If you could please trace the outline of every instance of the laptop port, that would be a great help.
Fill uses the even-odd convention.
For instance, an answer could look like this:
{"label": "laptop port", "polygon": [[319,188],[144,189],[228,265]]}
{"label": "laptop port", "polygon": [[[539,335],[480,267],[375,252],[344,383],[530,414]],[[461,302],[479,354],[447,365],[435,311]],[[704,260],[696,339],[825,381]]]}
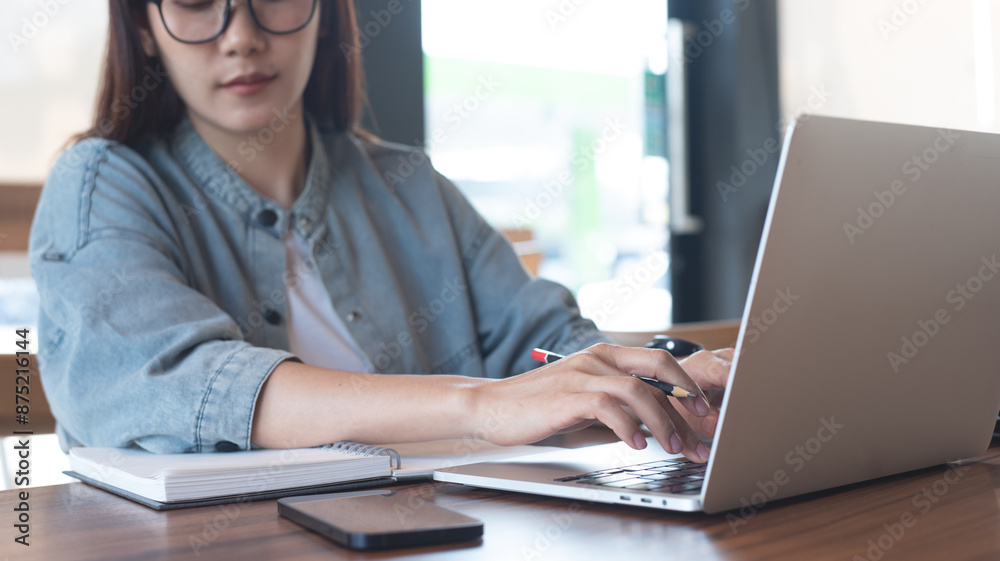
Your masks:
{"label": "laptop port", "polygon": [[652,499],[646,498],[641,498],[641,502],[646,503],[651,503],[652,501]]}
{"label": "laptop port", "polygon": [[631,500],[631,497],[623,495],[621,497],[620,495],[620,500],[629,501]]}

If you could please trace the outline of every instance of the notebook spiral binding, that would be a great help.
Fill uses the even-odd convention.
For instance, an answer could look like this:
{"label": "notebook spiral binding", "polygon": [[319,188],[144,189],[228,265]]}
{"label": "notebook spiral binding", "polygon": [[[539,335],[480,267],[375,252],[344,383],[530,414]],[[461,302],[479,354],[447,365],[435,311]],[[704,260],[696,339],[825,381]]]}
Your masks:
{"label": "notebook spiral binding", "polygon": [[367,456],[373,456],[384,455],[390,457],[390,463],[395,463],[395,469],[401,469],[401,459],[399,454],[395,449],[372,445],[368,445],[351,441],[338,441],[338,442],[321,446],[322,449],[332,450],[354,455]]}

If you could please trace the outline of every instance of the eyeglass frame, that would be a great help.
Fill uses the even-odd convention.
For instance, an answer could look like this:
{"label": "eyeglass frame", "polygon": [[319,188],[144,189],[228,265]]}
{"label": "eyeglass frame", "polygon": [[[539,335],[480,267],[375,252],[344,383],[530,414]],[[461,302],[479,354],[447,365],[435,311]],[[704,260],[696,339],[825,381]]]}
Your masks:
{"label": "eyeglass frame", "polygon": [[[171,37],[179,42],[187,44],[203,44],[213,41],[223,35],[230,24],[232,11],[231,6],[234,0],[226,0],[221,29],[213,36],[207,39],[195,41],[186,40],[178,38],[170,29],[164,17],[162,10],[162,4],[163,0],[146,0],[146,3],[152,3],[157,5],[158,11],[165,30]],[[315,15],[317,5],[319,4],[319,0],[312,0],[312,6],[309,16],[303,24],[296,28],[288,31],[273,31],[263,26],[259,20],[255,11],[252,6],[253,0],[245,0],[246,6],[256,26],[265,32],[276,35],[285,35],[294,33],[299,31],[306,27],[312,20]]]}

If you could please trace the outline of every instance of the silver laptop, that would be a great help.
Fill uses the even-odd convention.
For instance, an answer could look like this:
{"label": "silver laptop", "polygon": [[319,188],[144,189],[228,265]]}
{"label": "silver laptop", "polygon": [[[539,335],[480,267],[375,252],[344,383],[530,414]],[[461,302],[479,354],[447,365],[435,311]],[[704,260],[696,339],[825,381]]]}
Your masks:
{"label": "silver laptop", "polygon": [[980,455],[988,447],[1000,405],[1000,190],[1000,135],[812,116],[794,123],[786,136],[715,437],[707,465],[693,465],[653,444],[639,452],[617,443],[536,455],[522,460],[467,465],[435,471],[436,480],[497,489],[670,510],[715,512],[736,509],[750,513],[775,500]]}

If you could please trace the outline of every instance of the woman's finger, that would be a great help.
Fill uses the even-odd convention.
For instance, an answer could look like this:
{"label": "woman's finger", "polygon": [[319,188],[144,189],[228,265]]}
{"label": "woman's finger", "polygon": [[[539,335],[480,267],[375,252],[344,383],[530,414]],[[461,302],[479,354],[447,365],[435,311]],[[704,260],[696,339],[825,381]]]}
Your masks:
{"label": "woman's finger", "polygon": [[667,351],[660,349],[622,347],[606,344],[597,344],[578,354],[588,353],[600,358],[616,370],[631,375],[654,378],[695,394],[697,398],[678,398],[678,402],[694,414],[701,417],[709,413],[710,407],[704,393],[698,385]]}
{"label": "woman's finger", "polygon": [[[616,416],[619,410],[635,425],[633,418],[624,411],[623,406],[628,406],[665,449],[672,453],[683,453],[694,461],[703,459],[696,454],[697,435],[675,408],[663,392],[632,376],[608,374],[585,377],[582,381],[583,385],[580,389],[588,394],[606,396],[616,401]],[[614,371],[613,367],[604,365]]]}
{"label": "woman's finger", "polygon": [[574,400],[576,410],[570,413],[577,417],[595,419],[605,424],[624,442],[629,446],[635,449],[644,449],[647,444],[646,440],[638,426],[632,418],[619,404],[616,398],[609,394],[601,392],[590,392],[585,398]]}
{"label": "woman's finger", "polygon": [[[698,434],[683,418],[680,412],[672,408],[665,409],[667,414],[671,419],[683,444],[683,454],[690,459],[697,462],[707,462],[709,454],[707,447],[702,443]],[[702,420],[702,417],[696,420]]]}
{"label": "woman's finger", "polygon": [[713,351],[700,351],[678,361],[681,366],[699,385],[706,392],[711,389],[724,388],[727,382],[733,356],[733,348]]}
{"label": "woman's finger", "polygon": [[695,415],[706,415],[710,409],[699,387],[664,350],[615,347],[610,345],[596,345],[536,371],[565,371],[569,376],[556,375],[548,380],[561,384],[570,381],[574,386],[561,389],[584,394],[577,402],[584,406],[574,404],[572,415],[580,419],[596,417],[610,426],[620,438],[634,448],[640,444],[635,435],[639,429],[632,417],[625,412],[623,406],[629,407],[648,428],[665,449],[673,453],[683,453],[696,462],[703,460],[697,452],[697,435],[662,392],[630,374],[652,377],[701,394],[696,398],[678,399]]}

